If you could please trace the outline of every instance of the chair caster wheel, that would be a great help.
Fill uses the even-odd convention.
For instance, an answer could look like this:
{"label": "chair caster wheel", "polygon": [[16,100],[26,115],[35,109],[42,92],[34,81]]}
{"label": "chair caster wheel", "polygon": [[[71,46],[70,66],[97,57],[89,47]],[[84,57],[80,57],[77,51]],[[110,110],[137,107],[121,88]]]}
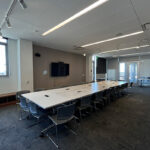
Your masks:
{"label": "chair caster wheel", "polygon": [[44,133],[41,133],[40,136],[41,138],[45,136]]}

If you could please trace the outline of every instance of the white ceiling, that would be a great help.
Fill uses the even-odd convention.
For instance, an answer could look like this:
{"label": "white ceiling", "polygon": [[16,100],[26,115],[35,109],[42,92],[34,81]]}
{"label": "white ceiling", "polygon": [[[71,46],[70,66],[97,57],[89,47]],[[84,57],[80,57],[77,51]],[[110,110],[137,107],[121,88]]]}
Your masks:
{"label": "white ceiling", "polygon": [[[141,30],[141,26],[139,24],[135,14],[129,0],[110,0],[106,3],[100,6],[86,14],[57,30],[44,37],[41,36],[42,33],[49,29],[68,18],[74,14],[88,6],[97,0],[33,0],[24,0],[29,8],[22,10],[19,4],[17,4],[10,17],[10,21],[13,27],[14,28],[8,29],[5,25],[1,32],[7,37],[15,39],[21,38],[31,40],[36,44],[66,51],[81,53],[91,53],[93,54],[101,52],[106,51],[139,45],[144,45],[146,40],[150,40],[150,31],[147,31],[146,33],[132,37],[118,40],[97,45],[88,47],[83,50],[74,48],[82,45],[114,37],[119,33],[127,34]],[[132,0],[138,15],[140,19],[142,24],[150,21],[150,0]],[[0,23],[4,17],[7,10],[12,0],[0,0]],[[110,53],[107,57],[114,55],[114,53]],[[132,52],[131,50],[123,53],[128,53]],[[37,30],[40,32],[35,32]]]}

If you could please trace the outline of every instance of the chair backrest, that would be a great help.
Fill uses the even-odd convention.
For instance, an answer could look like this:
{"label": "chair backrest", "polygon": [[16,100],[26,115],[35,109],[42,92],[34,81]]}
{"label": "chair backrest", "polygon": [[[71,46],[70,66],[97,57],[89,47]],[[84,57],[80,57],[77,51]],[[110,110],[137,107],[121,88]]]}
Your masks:
{"label": "chair backrest", "polygon": [[119,85],[118,87],[117,85],[115,88],[116,91],[119,91],[120,89]]}
{"label": "chair backrest", "polygon": [[75,104],[69,104],[71,105],[67,105],[60,107],[57,108],[57,120],[65,120],[69,119],[74,115],[75,109]]}
{"label": "chair backrest", "polygon": [[130,87],[133,87],[133,82],[131,82],[130,85]]}
{"label": "chair backrest", "polygon": [[110,95],[110,93],[111,89],[109,88],[110,89],[106,89],[105,93],[106,97],[108,95]]}
{"label": "chair backrest", "polygon": [[128,83],[126,83],[125,86],[126,89],[128,87]]}
{"label": "chair backrest", "polygon": [[37,105],[31,102],[28,103],[29,110],[31,114],[38,114],[38,109]]}
{"label": "chair backrest", "polygon": [[82,97],[80,103],[81,106],[90,105],[91,103],[91,96],[84,96],[86,97]]}
{"label": "chair backrest", "polygon": [[115,87],[111,87],[110,89],[110,93],[112,96],[115,92]]}
{"label": "chair backrest", "polygon": [[96,99],[99,99],[103,97],[103,92],[100,92],[96,93]]}
{"label": "chair backrest", "polygon": [[20,91],[16,93],[16,99],[20,101],[20,106],[23,107],[27,107],[27,103],[25,98],[20,95],[24,94],[29,93],[31,92],[28,90],[23,90],[25,91]]}

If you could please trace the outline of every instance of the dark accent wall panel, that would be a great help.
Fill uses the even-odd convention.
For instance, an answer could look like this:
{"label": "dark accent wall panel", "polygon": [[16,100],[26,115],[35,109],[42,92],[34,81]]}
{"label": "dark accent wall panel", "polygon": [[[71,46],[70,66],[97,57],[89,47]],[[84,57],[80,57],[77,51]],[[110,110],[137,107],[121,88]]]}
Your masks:
{"label": "dark accent wall panel", "polygon": [[104,58],[97,58],[97,74],[105,74],[106,72],[106,59]]}

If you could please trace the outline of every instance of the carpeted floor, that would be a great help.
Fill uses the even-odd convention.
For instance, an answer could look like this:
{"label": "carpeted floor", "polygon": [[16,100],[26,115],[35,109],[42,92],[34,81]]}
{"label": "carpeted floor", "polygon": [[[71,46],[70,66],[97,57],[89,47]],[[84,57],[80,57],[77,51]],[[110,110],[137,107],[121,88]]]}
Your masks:
{"label": "carpeted floor", "polygon": [[[113,102],[103,110],[94,112],[88,117],[84,118],[80,123],[76,131],[78,135],[76,136],[68,131],[69,130],[60,131],[60,145],[61,149],[66,150],[150,150],[150,88],[139,88],[135,87],[128,90],[129,94]],[[34,122],[30,120],[26,120],[18,121],[19,115],[16,105],[6,107],[0,108],[0,150],[55,150],[55,147],[47,137],[41,138],[39,136],[40,131],[43,127],[40,125],[34,126],[30,128],[26,128]]]}

